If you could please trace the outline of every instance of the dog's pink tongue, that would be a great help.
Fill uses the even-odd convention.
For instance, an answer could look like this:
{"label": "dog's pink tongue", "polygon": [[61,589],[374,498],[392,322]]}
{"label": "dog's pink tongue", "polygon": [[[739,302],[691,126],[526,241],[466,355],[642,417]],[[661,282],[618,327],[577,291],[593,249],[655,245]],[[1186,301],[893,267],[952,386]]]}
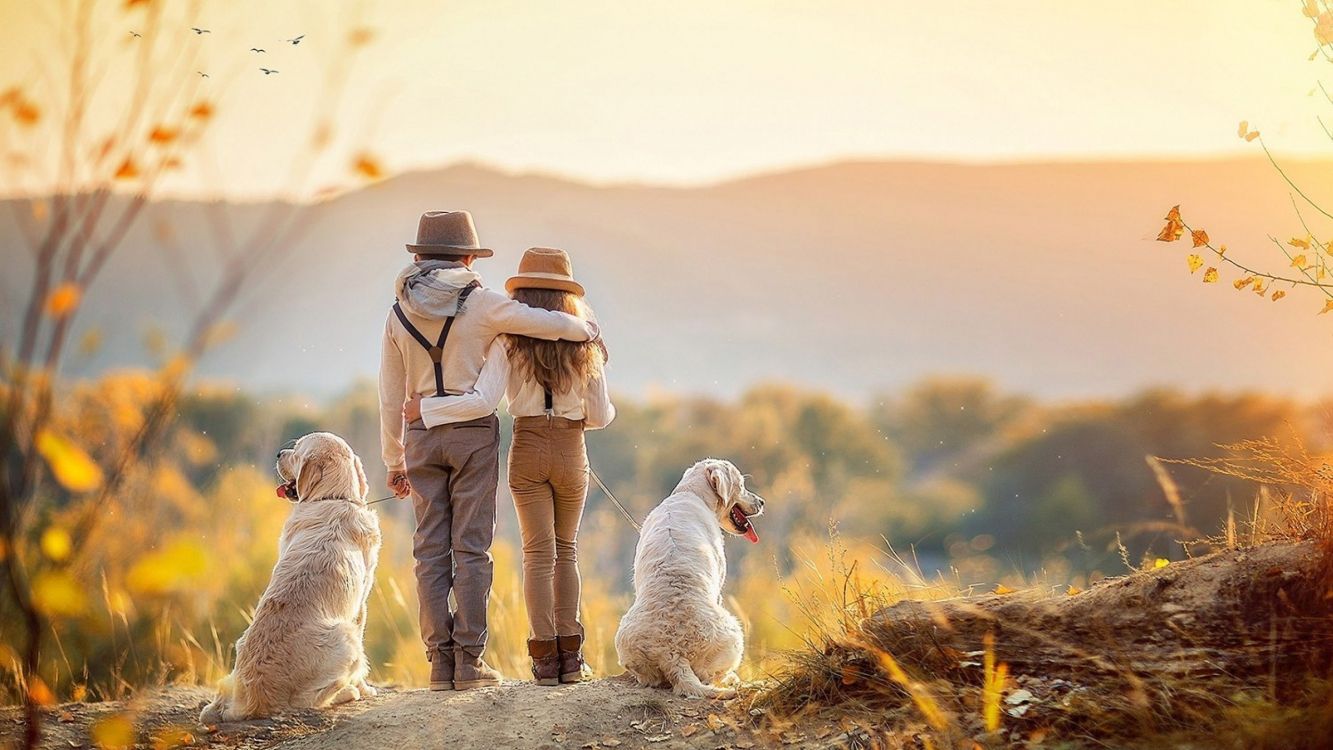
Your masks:
{"label": "dog's pink tongue", "polygon": [[752,524],[751,523],[743,535],[747,538],[751,543],[756,543],[759,541],[758,536]]}
{"label": "dog's pink tongue", "polygon": [[287,499],[286,490],[286,484],[279,484],[276,489],[276,496],[281,499]]}

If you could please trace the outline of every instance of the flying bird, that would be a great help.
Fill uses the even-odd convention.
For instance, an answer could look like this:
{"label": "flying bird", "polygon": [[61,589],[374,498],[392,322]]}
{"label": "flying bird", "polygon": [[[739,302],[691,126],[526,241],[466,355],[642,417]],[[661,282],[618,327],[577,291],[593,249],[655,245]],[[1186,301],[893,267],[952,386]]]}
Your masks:
{"label": "flying bird", "polygon": [[142,36],[141,34],[135,31],[132,30],[128,32],[132,37],[139,38],[143,37]]}
{"label": "flying bird", "polygon": [[291,39],[282,40],[289,43],[293,45],[297,45],[301,42],[304,37],[304,34]]}
{"label": "flying bird", "polygon": [[201,71],[197,71],[198,75],[203,78],[209,78],[211,77],[207,74]]}
{"label": "flying bird", "polygon": [[251,53],[252,52],[259,53],[264,53],[267,51],[266,50],[258,48],[253,48],[254,47],[250,48]]}
{"label": "flying bird", "polygon": [[207,33],[211,33],[211,30],[199,28],[200,27],[190,27],[197,35],[201,35]]}
{"label": "flying bird", "polygon": [[277,70],[269,69],[261,67],[260,70],[266,75],[274,74],[280,72]]}

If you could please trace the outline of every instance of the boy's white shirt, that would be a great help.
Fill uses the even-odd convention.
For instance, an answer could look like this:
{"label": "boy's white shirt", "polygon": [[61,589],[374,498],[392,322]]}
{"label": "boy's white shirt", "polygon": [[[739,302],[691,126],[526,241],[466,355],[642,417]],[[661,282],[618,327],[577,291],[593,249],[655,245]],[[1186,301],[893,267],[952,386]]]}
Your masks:
{"label": "boy's white shirt", "polygon": [[[545,416],[544,391],[536,381],[514,376],[505,340],[497,338],[488,349],[486,359],[473,390],[459,395],[423,398],[421,405],[422,421],[428,427],[473,420],[493,413],[506,393],[509,400],[509,412],[513,417]],[[552,416],[584,422],[585,429],[601,429],[613,422],[616,412],[610,398],[604,373],[600,373],[587,383],[568,392],[553,394]]]}

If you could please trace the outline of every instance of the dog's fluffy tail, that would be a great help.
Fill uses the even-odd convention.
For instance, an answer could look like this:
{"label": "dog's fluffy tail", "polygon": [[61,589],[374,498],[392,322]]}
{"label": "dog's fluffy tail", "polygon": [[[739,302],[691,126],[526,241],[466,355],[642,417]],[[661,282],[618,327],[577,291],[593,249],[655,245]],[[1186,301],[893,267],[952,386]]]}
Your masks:
{"label": "dog's fluffy tail", "polygon": [[726,699],[735,697],[736,691],[731,688],[721,688],[702,683],[686,659],[677,656],[673,661],[665,665],[664,673],[672,685],[674,694],[684,697],[709,698],[717,698]]}

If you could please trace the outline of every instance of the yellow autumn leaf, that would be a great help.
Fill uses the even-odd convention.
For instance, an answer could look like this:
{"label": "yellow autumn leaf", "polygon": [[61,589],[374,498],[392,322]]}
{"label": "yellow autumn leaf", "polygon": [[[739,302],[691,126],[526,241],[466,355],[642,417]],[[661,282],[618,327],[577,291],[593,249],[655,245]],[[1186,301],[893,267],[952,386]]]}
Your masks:
{"label": "yellow autumn leaf", "polygon": [[1328,313],[1333,311],[1333,298],[1328,300],[1327,299],[1323,308],[1320,312],[1320,315]]}
{"label": "yellow autumn leaf", "polygon": [[33,578],[31,585],[33,602],[40,610],[50,616],[57,617],[61,616],[74,617],[83,614],[87,607],[87,600],[83,587],[76,582],[67,571],[43,571]]}
{"label": "yellow autumn leaf", "polygon": [[1263,282],[1257,280],[1255,283],[1252,291],[1260,296],[1264,296],[1267,292],[1268,287],[1265,286]]}
{"label": "yellow autumn leaf", "polygon": [[1322,281],[1326,277],[1327,273],[1326,268],[1321,265],[1316,272],[1316,276],[1317,280]]}
{"label": "yellow autumn leaf", "polygon": [[1153,567],[1156,569],[1164,568],[1169,564],[1169,560],[1162,558],[1156,558]]}
{"label": "yellow autumn leaf", "polygon": [[196,742],[194,735],[182,727],[167,727],[160,730],[154,735],[152,744],[153,750],[172,750],[176,748],[193,746]]}
{"label": "yellow autumn leaf", "polygon": [[1180,239],[1183,234],[1184,227],[1179,210],[1179,204],[1170,209],[1164,220],[1167,222],[1163,229],[1159,233],[1156,241],[1172,242]]}
{"label": "yellow autumn leaf", "polygon": [[1255,281],[1255,277],[1250,276],[1234,281],[1233,285],[1237,290],[1241,290],[1248,286]]}
{"label": "yellow autumn leaf", "polygon": [[1326,11],[1318,14],[1313,32],[1318,43],[1322,45],[1333,43],[1333,15]]}
{"label": "yellow autumn leaf", "polygon": [[1305,254],[1298,254],[1292,258],[1290,266],[1296,268],[1301,269],[1305,268],[1307,259]]}
{"label": "yellow autumn leaf", "polygon": [[40,547],[43,553],[52,561],[61,562],[68,558],[72,550],[72,541],[68,531],[60,527],[52,526],[43,531],[40,541]]}
{"label": "yellow autumn leaf", "polygon": [[135,746],[135,729],[129,718],[122,714],[117,714],[100,719],[90,727],[89,732],[92,741],[102,750],[127,750]]}
{"label": "yellow autumn leaf", "polygon": [[1222,244],[1217,251],[1219,256],[1225,256],[1228,249],[1226,245]]}
{"label": "yellow autumn leaf", "polygon": [[1214,283],[1218,281],[1219,277],[1218,270],[1214,267],[1210,267],[1204,272],[1203,281],[1205,283]]}
{"label": "yellow autumn leaf", "polygon": [[1201,256],[1197,254],[1190,254],[1187,259],[1188,265],[1191,273],[1197,272],[1204,264],[1204,262]]}
{"label": "yellow autumn leaf", "polygon": [[1209,239],[1207,232],[1203,229],[1191,230],[1191,232],[1193,247],[1199,247],[1208,245]]}
{"label": "yellow autumn leaf", "polygon": [[201,546],[190,541],[180,540],[170,544],[161,550],[147,554],[132,566],[126,579],[127,586],[134,592],[146,594],[165,594],[185,589],[194,584],[207,572],[208,564],[207,554]]}
{"label": "yellow autumn leaf", "polygon": [[1310,245],[1308,240],[1303,238],[1297,238],[1293,237],[1288,244],[1294,247],[1305,249],[1309,249]]}
{"label": "yellow autumn leaf", "polygon": [[1310,18],[1315,18],[1320,14],[1320,9],[1317,0],[1304,0],[1303,7],[1303,15]]}
{"label": "yellow autumn leaf", "polygon": [[46,307],[47,313],[55,318],[63,318],[75,309],[81,300],[81,290],[79,286],[71,281],[61,284],[53,290],[47,298]]}
{"label": "yellow autumn leaf", "polygon": [[994,594],[1001,595],[1006,595],[1011,594],[1015,592],[1015,590],[1003,584],[997,584],[993,592]]}
{"label": "yellow autumn leaf", "polygon": [[44,428],[37,436],[36,448],[46,461],[54,477],[67,490],[78,493],[91,491],[102,485],[103,477],[101,469],[82,448],[70,441]]}
{"label": "yellow autumn leaf", "polygon": [[1286,291],[1280,290],[1274,290],[1271,296],[1271,301],[1277,301],[1281,299],[1287,295]]}
{"label": "yellow autumn leaf", "polygon": [[1084,591],[1076,585],[1070,584],[1067,589],[1066,594],[1069,596],[1074,596]]}
{"label": "yellow autumn leaf", "polygon": [[1239,122],[1238,129],[1238,137],[1243,138],[1245,137],[1248,131],[1248,123],[1245,119]]}

